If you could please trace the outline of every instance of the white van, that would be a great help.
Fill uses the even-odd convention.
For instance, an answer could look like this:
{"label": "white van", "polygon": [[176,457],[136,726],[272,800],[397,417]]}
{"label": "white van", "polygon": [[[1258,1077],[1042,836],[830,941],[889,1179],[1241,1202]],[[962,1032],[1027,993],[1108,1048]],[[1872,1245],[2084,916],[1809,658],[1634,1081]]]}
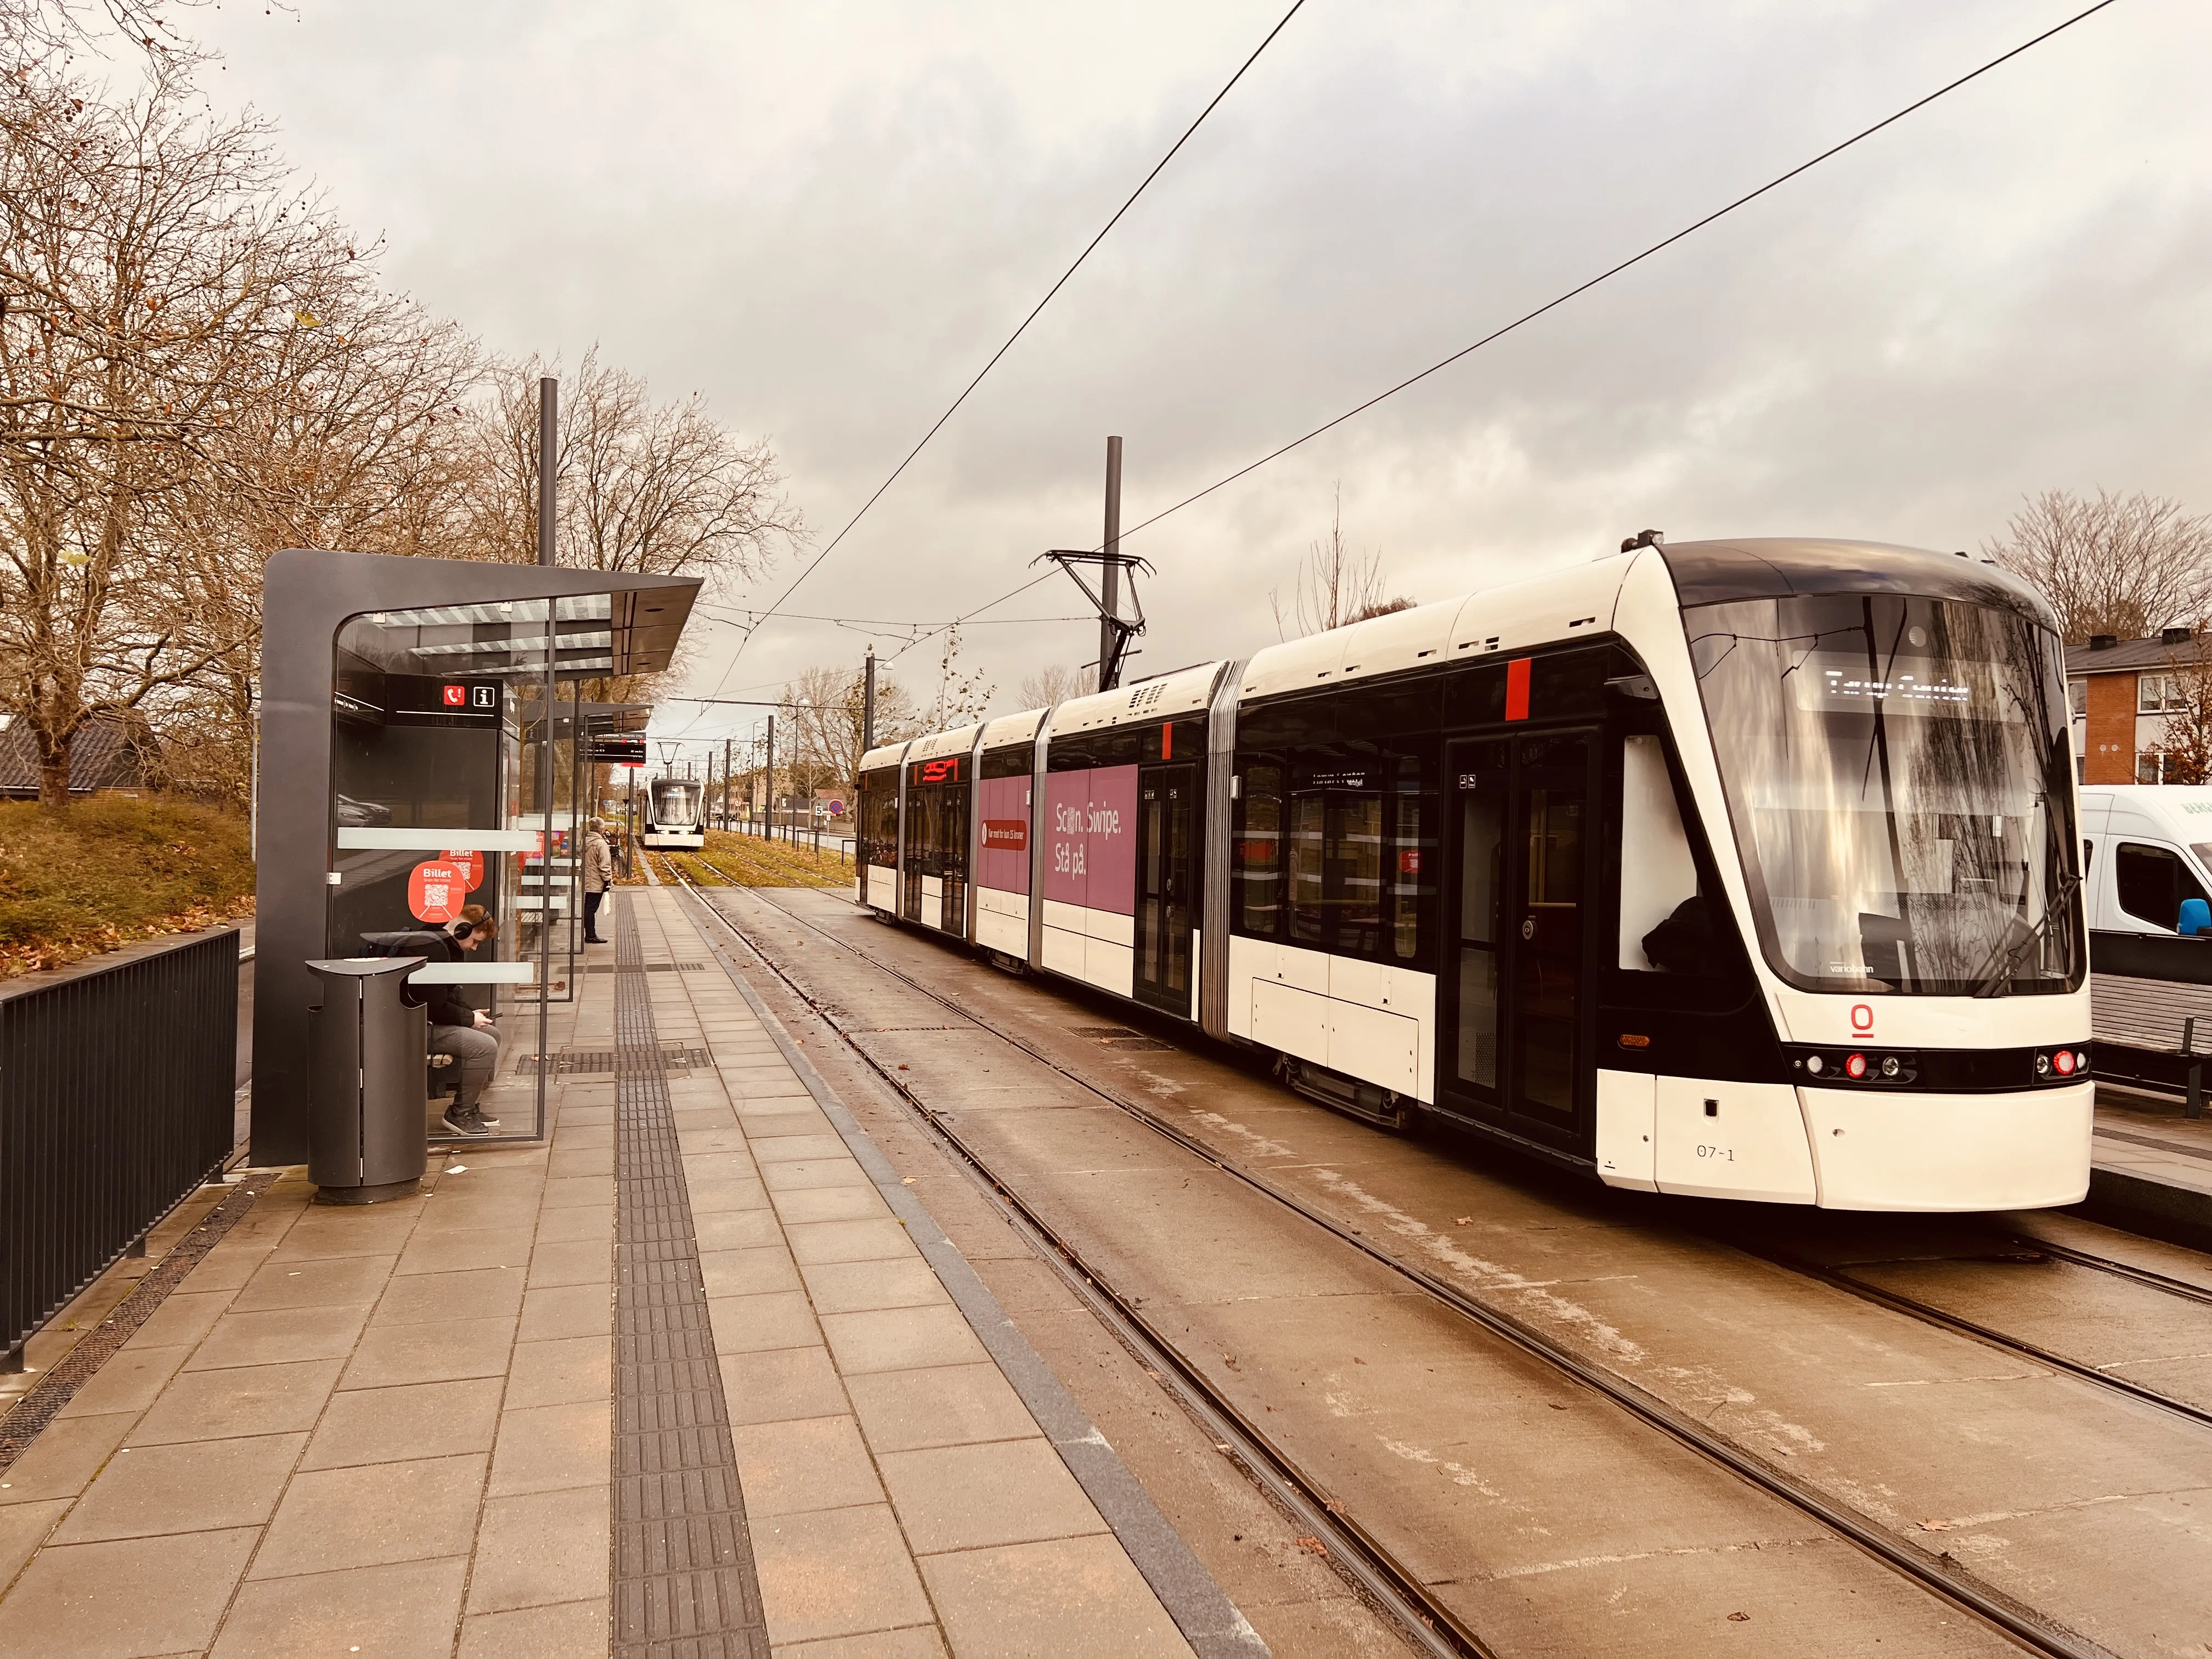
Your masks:
{"label": "white van", "polygon": [[2181,902],[2212,894],[2212,785],[2084,786],[2080,789],[2084,854],[2084,906],[2090,932],[2146,935],[2176,934]]}

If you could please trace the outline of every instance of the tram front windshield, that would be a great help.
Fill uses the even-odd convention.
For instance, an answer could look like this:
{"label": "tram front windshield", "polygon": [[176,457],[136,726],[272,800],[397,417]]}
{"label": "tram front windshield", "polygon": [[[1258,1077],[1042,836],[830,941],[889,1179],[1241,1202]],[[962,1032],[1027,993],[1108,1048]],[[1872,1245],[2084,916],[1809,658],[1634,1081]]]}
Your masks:
{"label": "tram front windshield", "polygon": [[676,828],[690,828],[698,821],[702,787],[699,782],[678,780],[657,780],[651,787],[652,820],[657,825]]}
{"label": "tram front windshield", "polygon": [[1753,600],[1695,608],[1684,615],[1765,960],[1787,981],[1812,991],[1982,995],[2071,990],[2081,978],[2077,860],[2063,659],[2057,638],[2021,614],[1962,601],[1860,595]]}

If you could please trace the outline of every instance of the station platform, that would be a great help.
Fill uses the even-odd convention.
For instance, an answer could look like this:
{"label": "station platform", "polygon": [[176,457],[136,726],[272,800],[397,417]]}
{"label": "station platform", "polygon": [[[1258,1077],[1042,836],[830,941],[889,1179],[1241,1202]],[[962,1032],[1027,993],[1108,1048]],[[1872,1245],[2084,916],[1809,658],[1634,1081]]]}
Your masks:
{"label": "station platform", "polygon": [[[0,1434],[0,1650],[15,1659],[170,1655],[928,1655],[1265,1653],[1265,1648],[794,1042],[724,964],[677,891],[617,889],[613,945],[592,949],[574,1001],[557,1012],[544,1143],[465,1146],[435,1157],[420,1196],[368,1207],[318,1206],[303,1170],[241,1170],[196,1197],[29,1350],[32,1370]],[[513,1030],[483,1109],[512,1127],[535,1109],[527,1041]]]}

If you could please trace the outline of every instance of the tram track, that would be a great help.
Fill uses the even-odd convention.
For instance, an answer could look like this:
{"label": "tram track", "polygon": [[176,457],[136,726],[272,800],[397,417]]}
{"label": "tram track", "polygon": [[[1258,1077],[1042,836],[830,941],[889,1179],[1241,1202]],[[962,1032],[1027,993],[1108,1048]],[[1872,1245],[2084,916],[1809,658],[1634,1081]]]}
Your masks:
{"label": "tram track", "polygon": [[[749,895],[781,917],[1053,1071],[1063,1079],[1364,1256],[1467,1322],[1514,1346],[1741,1480],[1806,1516],[1905,1579],[2037,1653],[2072,1656],[2102,1654],[2106,1650],[2005,1596],[1943,1555],[1929,1553],[1769,1463],[1635,1383],[1591,1363],[1526,1322],[1375,1243],[1363,1233],[1156,1113],[1063,1064],[1050,1053],[755,890]],[[1029,1219],[1035,1232],[1093,1287],[1085,1300],[1121,1310],[1109,1322],[1146,1333],[1145,1345],[1165,1356],[1179,1395],[1197,1401],[1201,1423],[1213,1409],[1237,1419],[1236,1409],[1204,1376],[1203,1368],[1166,1341],[1021,1199],[957,1130],[847,1031],[840,1016],[755,944],[734,919],[687,879],[684,884],[746,945],[748,951],[809,1008],[987,1183],[1002,1206]],[[1318,1502],[1334,1527],[1362,1540],[1321,1484],[1297,1473],[1295,1459],[1247,1424],[1259,1456]],[[1399,1582],[1405,1597],[1448,1620],[1451,1617],[1379,1544],[1369,1540],[1359,1552]]]}
{"label": "tram track", "polygon": [[[2203,1427],[2212,1427],[2212,1409],[2134,1382],[2039,1342],[2009,1334],[1911,1294],[1869,1283],[1848,1271],[1852,1267],[1880,1267],[1893,1262],[1865,1260],[1825,1265],[1759,1243],[1738,1232],[1718,1232],[1713,1235],[1731,1247],[1856,1297],[2063,1373],[2126,1398],[2171,1413]],[[2151,1271],[2045,1241],[2015,1236],[2008,1241],[2020,1252],[2014,1259],[2025,1263],[2038,1258],[2057,1260],[2108,1274],[2182,1300],[2212,1306],[2212,1291]],[[1916,1259],[1931,1263],[1965,1262],[1988,1258],[1935,1256]]]}

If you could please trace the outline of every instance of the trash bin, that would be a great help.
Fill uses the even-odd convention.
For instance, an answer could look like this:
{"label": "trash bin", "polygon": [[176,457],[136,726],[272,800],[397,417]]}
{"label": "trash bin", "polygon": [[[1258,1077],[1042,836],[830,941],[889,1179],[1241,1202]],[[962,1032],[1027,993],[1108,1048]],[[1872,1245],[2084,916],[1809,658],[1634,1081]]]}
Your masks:
{"label": "trash bin", "polygon": [[366,1204],[404,1197],[416,1193],[427,1164],[427,1007],[409,993],[405,977],[427,957],[356,957],[306,963],[324,989],[321,1005],[309,1011],[309,1174],[323,1202]]}

